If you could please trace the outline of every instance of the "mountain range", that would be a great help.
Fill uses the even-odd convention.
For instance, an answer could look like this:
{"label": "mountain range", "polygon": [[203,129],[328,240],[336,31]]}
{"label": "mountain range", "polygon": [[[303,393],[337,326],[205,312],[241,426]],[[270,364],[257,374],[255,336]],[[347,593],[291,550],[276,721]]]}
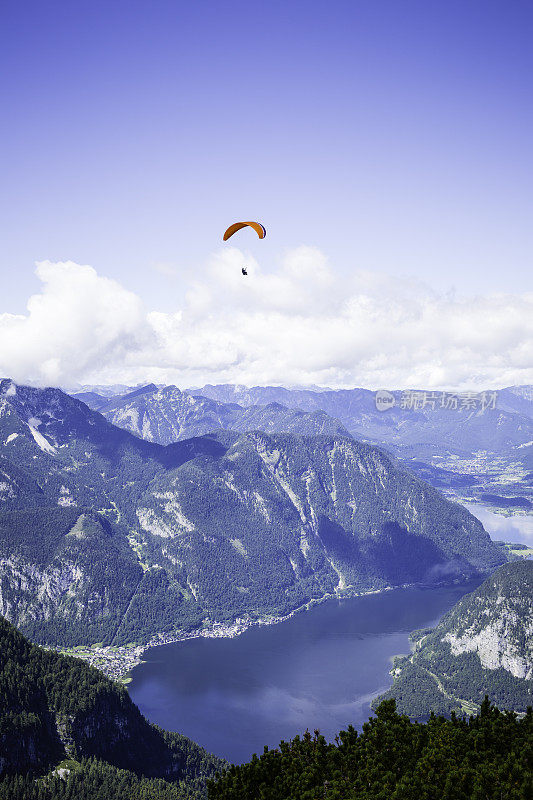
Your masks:
{"label": "mountain range", "polygon": [[102,414],[112,423],[146,440],[164,445],[221,429],[243,432],[254,430],[262,430],[266,432],[285,432],[303,435],[324,434],[350,435],[343,425],[321,410],[306,412],[273,402],[265,406],[242,407],[234,403],[225,403],[180,391],[176,386],[157,387],[151,383],[122,396],[107,399],[88,393],[76,396]]}
{"label": "mountain range", "polygon": [[284,616],[299,607],[330,594],[372,591],[408,583],[447,580],[490,571],[505,560],[502,549],[494,545],[476,518],[405,469],[387,452],[344,435],[217,431],[164,446],[144,440],[110,423],[99,413],[56,389],[37,389],[0,381],[0,612],[35,641],[58,645],[147,642],[157,633],[186,631],[213,624]]}
{"label": "mountain range", "polygon": [[[183,391],[174,386],[157,386],[150,384],[123,394],[109,397],[90,390],[74,395],[102,413],[112,422],[146,439],[165,444],[218,427],[239,430],[253,429],[243,412],[246,408],[260,419],[266,407],[273,415],[291,410],[300,412],[303,426],[313,414],[317,422],[328,427],[321,430],[286,428],[287,432],[331,432],[334,425],[358,439],[386,446],[405,457],[414,449],[414,455],[447,452],[465,456],[480,450],[507,454],[530,443],[533,432],[533,386],[511,387],[494,392],[476,393],[450,393],[420,390],[409,392],[393,391],[394,405],[382,412],[376,406],[376,393],[365,389],[333,390],[288,389],[283,387],[246,387],[232,384],[214,385]],[[280,421],[276,418],[271,421],[267,418],[262,429],[280,431]],[[253,424],[253,415],[247,418]]]}
{"label": "mountain range", "polygon": [[[432,585],[486,573],[491,577],[454,607],[434,629],[413,632],[414,653],[394,660],[393,685],[360,735],[348,727],[335,745],[308,734],[229,772],[209,788],[209,797],[248,800],[259,792],[273,798],[319,796],[390,796],[408,786],[419,795],[431,774],[432,798],[444,796],[451,779],[472,797],[486,778],[501,791],[528,791],[531,711],[520,720],[492,709],[484,694],[501,707],[523,711],[531,704],[533,657],[533,561],[508,562],[505,548],[492,542],[479,521],[460,505],[450,501],[384,448],[357,440],[346,413],[336,418],[323,408],[290,407],[267,395],[263,404],[246,405],[151,385],[115,397],[86,392],[88,404],[57,389],[35,389],[0,380],[0,615],[0,742],[0,800],[126,799],[199,800],[206,797],[206,783],[227,765],[181,735],[168,733],[146,722],[123,688],[79,660],[30,644],[23,635],[49,646],[145,644],[205,631],[231,632],[253,622],[275,620],[324,597],[376,591],[412,583]],[[513,439],[528,433],[522,426],[528,393],[510,390],[506,409],[473,420],[474,435],[482,436],[485,425],[503,428],[495,446],[528,450]],[[413,726],[395,710],[413,717],[480,711],[471,721],[434,719],[425,726]],[[364,424],[375,431],[388,412],[375,412]],[[513,763],[512,773],[497,761],[500,755]],[[440,465],[440,479],[446,484],[448,469]],[[482,764],[479,752],[480,735],[484,740]],[[419,472],[430,468],[420,459]]]}
{"label": "mountain range", "polygon": [[228,384],[224,385],[206,385],[189,393],[227,403],[237,403],[245,407],[276,402],[288,407],[310,412],[320,410],[339,420],[355,438],[386,446],[402,458],[439,455],[450,453],[460,456],[469,456],[479,450],[510,454],[533,439],[533,386],[511,387],[494,392],[466,393],[439,392],[420,389],[406,392],[391,391],[395,404],[384,412],[376,408],[376,392],[362,389],[312,391],[308,389],[288,389],[281,387],[246,387]]}
{"label": "mountain range", "polygon": [[361,389],[333,390],[288,389],[281,387],[246,387],[231,385],[208,386],[184,392],[174,386],[158,387],[152,384],[118,396],[103,396],[89,390],[77,396],[115,424],[147,440],[166,444],[219,428],[241,431],[260,429],[269,432],[290,432],[299,434],[338,433],[381,446],[400,458],[416,473],[447,494],[468,500],[480,500],[507,507],[515,497],[519,508],[529,507],[532,495],[531,475],[531,448],[533,440],[533,404],[531,387],[512,387],[495,392],[453,394],[423,391],[389,393],[394,404],[385,411],[376,408],[376,393]]}

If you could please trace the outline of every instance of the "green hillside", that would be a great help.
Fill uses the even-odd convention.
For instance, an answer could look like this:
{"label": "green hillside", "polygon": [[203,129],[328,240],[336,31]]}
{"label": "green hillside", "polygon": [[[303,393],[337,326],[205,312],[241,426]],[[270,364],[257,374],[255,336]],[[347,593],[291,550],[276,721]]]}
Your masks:
{"label": "green hillside", "polygon": [[[206,778],[222,768],[224,763],[181,735],[168,733],[148,723],[131,700],[126,690],[103,676],[99,671],[74,658],[66,657],[31,644],[4,619],[0,617],[0,798],[67,797],[126,797],[125,790],[130,792],[129,797],[164,798],[200,797],[204,791]],[[71,772],[65,782],[52,774],[57,766],[63,764]]]}
{"label": "green hillside", "polygon": [[394,698],[400,711],[414,717],[427,717],[431,711],[446,714],[464,711],[471,712],[479,708],[485,695],[501,708],[524,712],[533,702],[533,561],[520,560],[504,565],[472,593],[462,598],[434,629],[413,633],[414,654],[396,660],[393,668],[394,682],[392,688],[378,699]]}

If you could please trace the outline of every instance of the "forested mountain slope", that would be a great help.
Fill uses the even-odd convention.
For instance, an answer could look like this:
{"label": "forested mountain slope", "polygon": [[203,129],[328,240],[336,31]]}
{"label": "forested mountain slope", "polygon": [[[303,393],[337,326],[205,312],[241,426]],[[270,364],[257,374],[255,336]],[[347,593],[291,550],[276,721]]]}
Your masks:
{"label": "forested mountain slope", "polygon": [[[108,798],[115,797],[111,792],[113,784],[122,778],[116,767],[130,772],[129,779],[132,790],[138,782],[138,777],[163,778],[175,784],[145,782],[145,786],[153,791],[152,797],[189,797],[202,795],[206,779],[224,766],[224,762],[211,755],[185,737],[168,733],[148,723],[131,700],[126,690],[107,679],[97,670],[76,659],[45,651],[29,642],[5,620],[0,617],[0,797],[4,796],[2,788],[13,791],[10,797],[16,797],[14,783],[8,776],[16,774],[31,777],[46,774],[65,758],[78,762],[70,765],[75,772],[80,769],[79,761],[89,758],[96,759],[92,766],[109,790]],[[21,780],[28,793],[21,797],[32,797],[32,781]],[[155,794],[159,787],[163,794]]]}
{"label": "forested mountain slope", "polygon": [[31,389],[0,382],[0,609],[36,641],[59,644],[148,642],[156,632],[181,631],[219,622],[284,615],[312,599],[346,591],[370,591],[419,581],[432,582],[492,570],[506,558],[474,517],[405,470],[387,453],[344,436],[220,432],[163,446],[139,439],[60,391]]}
{"label": "forested mountain slope", "polygon": [[472,593],[463,597],[433,630],[414,632],[415,647],[412,655],[396,660],[393,672],[395,684],[382,698],[395,698],[400,711],[414,717],[427,716],[430,712],[443,713],[479,708],[485,694],[501,708],[524,712],[533,702],[533,561],[521,560],[504,565]]}

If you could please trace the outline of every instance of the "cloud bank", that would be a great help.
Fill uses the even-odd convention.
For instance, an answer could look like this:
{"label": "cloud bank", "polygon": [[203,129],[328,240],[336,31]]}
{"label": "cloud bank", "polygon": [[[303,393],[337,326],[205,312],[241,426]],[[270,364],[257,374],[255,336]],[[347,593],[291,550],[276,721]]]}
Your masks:
{"label": "cloud bank", "polygon": [[[533,294],[497,294],[463,298],[436,293],[420,282],[358,270],[348,280],[337,276],[320,250],[303,246],[287,253],[276,272],[267,272],[236,248],[227,248],[212,257],[199,280],[190,282],[182,306],[173,313],[146,311],[140,298],[117,282],[99,275],[93,268],[69,262],[39,262],[36,272],[43,285],[40,293],[29,298],[26,315],[0,314],[0,375],[38,385],[73,385],[77,383],[175,383],[183,387],[206,383],[235,382],[250,385],[265,384],[382,387],[444,389],[492,387],[533,382]],[[241,276],[242,265],[248,266],[248,278]]]}

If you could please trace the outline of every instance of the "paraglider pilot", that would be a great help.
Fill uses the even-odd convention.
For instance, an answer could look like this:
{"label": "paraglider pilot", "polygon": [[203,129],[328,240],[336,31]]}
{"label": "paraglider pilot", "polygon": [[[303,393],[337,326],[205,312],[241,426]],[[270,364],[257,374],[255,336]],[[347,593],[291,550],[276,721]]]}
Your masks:
{"label": "paraglider pilot", "polygon": [[[258,235],[259,239],[264,239],[266,236],[266,229],[261,223],[250,221],[245,222],[237,222],[231,225],[225,232],[223,236],[223,240],[226,241],[238,231],[246,227],[251,227]],[[243,276],[248,275],[247,268],[242,266],[241,271]]]}

